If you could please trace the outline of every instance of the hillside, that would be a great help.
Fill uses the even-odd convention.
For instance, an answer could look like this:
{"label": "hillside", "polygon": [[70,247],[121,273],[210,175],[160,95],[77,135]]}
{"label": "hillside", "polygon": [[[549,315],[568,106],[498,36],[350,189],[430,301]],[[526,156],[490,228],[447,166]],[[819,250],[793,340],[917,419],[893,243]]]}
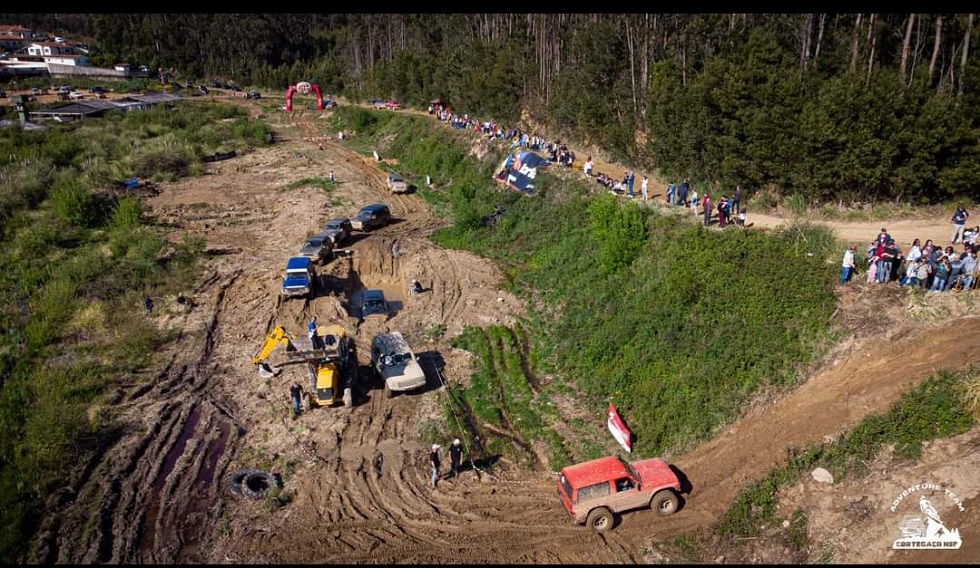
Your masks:
{"label": "hillside", "polygon": [[[196,307],[180,311],[172,298],[159,299],[158,323],[179,333],[167,366],[118,396],[126,427],[118,444],[87,466],[77,483],[51,498],[52,512],[35,547],[38,562],[90,563],[642,563],[668,559],[651,552],[651,544],[711,527],[742,487],[782,460],[787,448],[835,436],[869,415],[886,410],[903,391],[941,369],[957,370],[977,362],[980,329],[967,296],[932,296],[913,306],[903,289],[856,284],[841,291],[838,316],[853,332],[798,390],[761,402],[718,437],[687,454],[670,457],[694,486],[681,511],[666,519],[647,511],[626,515],[617,530],[603,536],[572,524],[555,500],[555,476],[550,472],[528,473],[502,459],[489,468],[484,463],[433,491],[427,485],[426,444],[418,426],[439,417],[443,381],[462,380],[469,371],[470,355],[448,344],[466,325],[509,323],[524,310],[521,300],[502,289],[500,273],[484,258],[435,246],[426,237],[444,224],[417,194],[390,196],[378,165],[325,133],[321,114],[298,112],[287,119],[274,115],[278,144],[207,166],[204,176],[164,185],[147,202],[153,220],[176,240],[183,234],[203,235],[207,242],[206,277],[190,295]],[[899,521],[887,508],[905,485],[935,473],[965,499],[965,514],[944,510],[946,525],[960,529],[965,545],[960,551],[917,551],[914,561],[972,562],[980,549],[980,514],[974,433],[933,444],[921,463],[901,463],[882,456],[873,477],[858,484],[794,487],[787,497],[817,518],[815,538],[836,542],[835,562],[896,562],[909,559],[888,547]],[[312,315],[342,324],[356,339],[361,382],[352,408],[322,408],[288,419],[288,384],[306,377],[302,366],[289,367],[274,379],[260,379],[248,358],[276,323],[299,334]],[[308,302],[279,300],[278,287],[284,259],[329,217],[352,215],[362,204],[389,202],[397,223],[356,237],[346,254],[327,264],[329,289]],[[402,330],[416,347],[431,382],[422,395],[384,399],[367,366],[369,337],[385,327]],[[250,502],[228,492],[227,477],[244,467],[259,467],[280,474],[286,483],[277,498]],[[348,315],[356,291],[380,287],[396,309],[388,323],[360,322]],[[888,225],[897,239],[932,238],[943,243],[949,217],[945,214]],[[836,223],[834,229],[858,242],[873,239],[878,227],[864,223]],[[321,177],[332,171],[338,183],[327,193],[302,181]],[[776,551],[760,551],[756,561],[789,561]],[[775,226],[786,220],[758,214],[756,227]],[[417,297],[406,294],[413,277],[429,290]],[[855,502],[865,503],[862,515],[851,515]],[[441,323],[446,329],[438,336],[426,333]]]}

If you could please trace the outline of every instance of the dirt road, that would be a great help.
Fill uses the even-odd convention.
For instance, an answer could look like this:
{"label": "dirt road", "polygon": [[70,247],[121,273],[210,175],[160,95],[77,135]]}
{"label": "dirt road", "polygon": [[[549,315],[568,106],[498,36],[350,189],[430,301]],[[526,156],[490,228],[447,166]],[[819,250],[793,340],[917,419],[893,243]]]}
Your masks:
{"label": "dirt road", "polygon": [[[79,481],[50,498],[53,511],[36,546],[39,561],[135,563],[642,563],[656,560],[649,552],[650,543],[708,527],[722,513],[740,488],[783,459],[788,446],[818,441],[843,431],[868,414],[885,410],[904,389],[942,368],[960,368],[977,360],[980,328],[968,305],[951,297],[931,299],[926,309],[909,309],[903,291],[855,285],[844,292],[840,304],[860,331],[796,392],[761,403],[742,420],[690,454],[671,457],[694,485],[681,511],[666,519],[645,511],[624,516],[618,529],[603,536],[573,524],[556,502],[554,474],[520,472],[502,460],[489,472],[471,470],[433,490],[428,487],[424,425],[439,417],[443,381],[467,381],[470,355],[449,346],[449,340],[469,324],[509,323],[524,310],[521,301],[499,288],[500,276],[491,263],[467,253],[439,248],[425,237],[442,225],[418,195],[389,196],[377,165],[325,134],[318,113],[270,116],[282,141],[273,147],[207,166],[205,176],[168,185],[147,202],[154,220],[177,240],[185,233],[207,238],[207,277],[190,295],[197,306],[185,313],[171,300],[162,301],[159,323],[180,335],[166,365],[119,392],[114,403],[125,419],[116,444],[86,467]],[[249,359],[268,331],[277,323],[298,334],[312,315],[342,324],[356,340],[360,379],[352,407],[322,408],[289,418],[288,385],[307,376],[301,365],[286,366],[279,376],[262,380]],[[390,204],[397,222],[376,231],[357,235],[346,251],[324,267],[320,291],[311,301],[280,301],[278,287],[285,259],[328,218],[352,215],[361,205],[381,200]],[[385,398],[367,366],[367,344],[374,332],[398,328],[416,348],[430,381],[423,394]],[[246,466],[273,471],[286,480],[279,501],[242,499],[228,492],[227,476]],[[353,300],[363,288],[382,288],[393,305],[390,320],[358,322]],[[887,506],[904,470],[898,466],[875,486],[861,489],[881,504],[864,522],[886,526]],[[969,500],[980,490],[980,483],[966,466],[956,480],[956,490]],[[330,194],[295,182],[325,176],[332,170],[339,184]],[[945,218],[907,228],[923,235],[946,228]],[[980,542],[975,526],[953,517],[967,541]],[[427,291],[415,297],[405,293],[412,278],[420,279]],[[846,561],[865,549],[854,546],[850,556],[840,549],[836,561]],[[910,363],[895,368],[895,349]],[[954,327],[960,332],[955,342],[943,333]]]}

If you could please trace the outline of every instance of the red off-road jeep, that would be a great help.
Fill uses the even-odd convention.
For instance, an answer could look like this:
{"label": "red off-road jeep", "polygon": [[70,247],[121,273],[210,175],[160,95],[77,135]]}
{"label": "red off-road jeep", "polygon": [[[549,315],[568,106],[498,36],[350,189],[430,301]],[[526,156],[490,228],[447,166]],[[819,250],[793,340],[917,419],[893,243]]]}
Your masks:
{"label": "red off-road jeep", "polygon": [[618,457],[610,456],[566,467],[561,472],[558,481],[558,492],[561,503],[577,523],[590,525],[596,531],[603,532],[611,529],[615,523],[615,514],[639,508],[651,508],[664,516],[673,514],[679,507],[680,480],[664,460],[655,458],[628,463]]}

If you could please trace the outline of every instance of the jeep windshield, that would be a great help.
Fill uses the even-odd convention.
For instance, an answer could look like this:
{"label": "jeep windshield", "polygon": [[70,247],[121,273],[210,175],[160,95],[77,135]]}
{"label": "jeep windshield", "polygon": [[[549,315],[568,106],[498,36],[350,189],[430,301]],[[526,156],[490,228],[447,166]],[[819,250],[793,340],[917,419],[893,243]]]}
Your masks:
{"label": "jeep windshield", "polygon": [[407,353],[400,354],[393,354],[385,356],[383,363],[386,366],[392,366],[405,364],[411,360],[411,356]]}
{"label": "jeep windshield", "polygon": [[566,497],[570,500],[572,499],[572,488],[567,480],[564,475],[560,475],[559,484]]}
{"label": "jeep windshield", "polygon": [[373,300],[365,300],[363,307],[363,311],[364,315],[376,314],[380,314],[385,312],[385,307],[384,300]]}

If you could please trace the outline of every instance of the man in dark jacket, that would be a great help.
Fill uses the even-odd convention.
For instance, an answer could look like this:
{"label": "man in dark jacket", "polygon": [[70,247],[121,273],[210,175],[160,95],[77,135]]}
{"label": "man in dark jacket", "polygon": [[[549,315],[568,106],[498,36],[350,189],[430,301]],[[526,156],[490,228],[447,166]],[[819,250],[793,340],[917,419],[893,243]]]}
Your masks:
{"label": "man in dark jacket", "polygon": [[689,181],[686,177],[678,187],[677,192],[677,203],[685,207],[689,206],[687,202],[689,189]]}
{"label": "man in dark jacket", "polygon": [[461,439],[455,438],[450,446],[449,452],[451,464],[452,477],[454,478],[458,477],[461,463],[462,454]]}

